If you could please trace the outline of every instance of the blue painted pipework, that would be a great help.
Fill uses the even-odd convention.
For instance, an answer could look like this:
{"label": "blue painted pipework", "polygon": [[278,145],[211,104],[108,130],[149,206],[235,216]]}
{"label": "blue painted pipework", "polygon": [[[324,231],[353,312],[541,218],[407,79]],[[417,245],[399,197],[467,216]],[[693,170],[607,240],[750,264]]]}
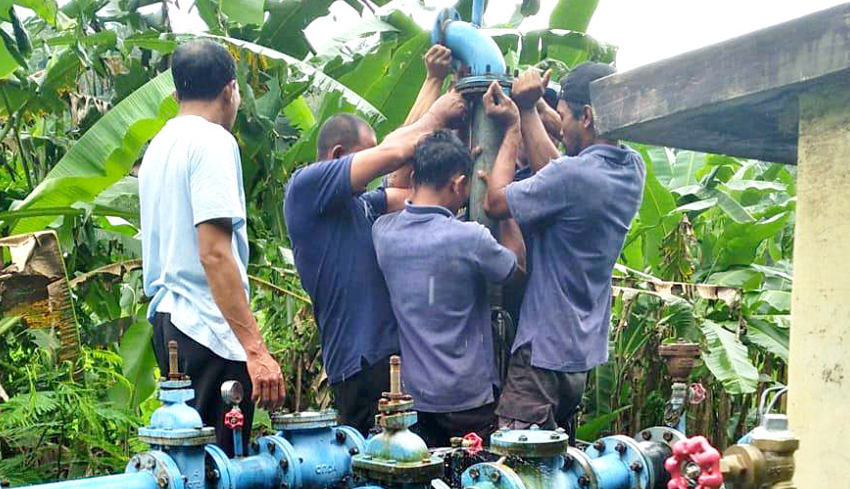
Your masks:
{"label": "blue painted pipework", "polygon": [[146,472],[142,473],[136,473],[115,475],[82,479],[52,483],[34,486],[40,489],[158,489],[156,481],[151,473]]}
{"label": "blue painted pipework", "polygon": [[491,451],[503,456],[501,461],[477,464],[464,471],[461,481],[463,489],[665,489],[668,479],[662,463],[672,454],[671,444],[683,438],[681,434],[664,427],[651,428],[640,433],[637,439],[625,436],[611,436],[600,439],[583,450],[567,446],[567,437],[563,430],[553,431],[537,430],[533,426],[531,430],[501,430],[491,436]]}
{"label": "blue painted pipework", "polygon": [[482,25],[484,9],[484,4],[485,0],[474,0],[473,2],[471,20],[472,20],[471,24],[477,28],[480,28]]}
{"label": "blue painted pipework", "polygon": [[[460,20],[459,14],[453,9],[446,9],[439,15],[432,31],[432,44],[442,44],[450,49],[454,58],[469,66],[471,76],[481,76],[489,74],[506,75],[506,65],[500,49],[493,39],[474,25]],[[476,0],[476,4],[481,3],[483,8],[483,0]]]}
{"label": "blue painted pipework", "polygon": [[302,424],[294,429],[283,429],[279,435],[261,437],[254,443],[251,456],[231,459],[214,443],[214,428],[203,427],[199,413],[184,402],[195,397],[189,381],[185,378],[160,382],[159,398],[164,404],[152,414],[150,426],[139,429],[139,439],[151,445],[152,450],[133,456],[127,465],[126,474],[67,481],[31,487],[37,489],[279,489],[321,489],[329,487],[351,487],[351,457],[365,449],[365,441],[358,431],[349,427],[336,425],[336,413],[332,411],[319,413],[322,422],[312,422],[309,415],[296,415]]}

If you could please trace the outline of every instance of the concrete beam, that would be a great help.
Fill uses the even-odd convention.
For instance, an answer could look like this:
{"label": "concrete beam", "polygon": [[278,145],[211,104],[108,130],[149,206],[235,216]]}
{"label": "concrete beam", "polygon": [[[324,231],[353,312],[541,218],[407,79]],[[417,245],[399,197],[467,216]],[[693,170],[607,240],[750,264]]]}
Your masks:
{"label": "concrete beam", "polygon": [[795,457],[797,487],[835,487],[846,484],[835,481],[846,480],[846,470],[850,465],[850,453],[846,449],[844,440],[850,439],[850,424],[844,420],[850,403],[850,300],[850,214],[850,161],[850,92],[842,84],[802,94],[800,98],[800,129],[794,262],[794,283],[792,297],[789,373],[789,419],[791,428],[800,439],[800,447]]}
{"label": "concrete beam", "polygon": [[787,163],[797,162],[798,96],[804,89],[833,80],[847,81],[850,74],[850,3],[848,3],[718,44],[632,70],[607,77],[591,84],[591,90],[597,130],[604,136],[645,143]]}

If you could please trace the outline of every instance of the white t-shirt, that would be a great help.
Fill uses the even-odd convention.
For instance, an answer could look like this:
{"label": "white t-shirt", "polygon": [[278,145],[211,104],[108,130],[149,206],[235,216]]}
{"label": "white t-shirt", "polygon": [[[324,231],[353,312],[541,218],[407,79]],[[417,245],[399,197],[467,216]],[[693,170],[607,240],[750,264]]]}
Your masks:
{"label": "white t-shirt", "polygon": [[238,266],[246,296],[249,292],[247,265],[249,256],[246,226],[246,210],[239,148],[232,134],[221,126],[198,116],[180,116],[169,121],[153,140],[145,153],[139,174],[144,290],[151,299],[148,315],[149,319],[157,312],[170,313],[172,322],[177,329],[223,358],[236,361],[246,361],[245,351],[215,303],[201,263],[197,235],[195,226],[211,219],[230,218],[233,226],[232,250]]}

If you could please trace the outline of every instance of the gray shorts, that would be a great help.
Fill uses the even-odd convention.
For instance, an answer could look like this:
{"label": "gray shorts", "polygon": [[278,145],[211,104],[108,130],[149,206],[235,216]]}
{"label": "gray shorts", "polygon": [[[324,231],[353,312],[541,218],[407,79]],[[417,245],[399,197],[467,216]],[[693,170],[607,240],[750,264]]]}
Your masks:
{"label": "gray shorts", "polygon": [[531,365],[531,346],[527,343],[514,352],[511,358],[505,383],[496,412],[499,418],[499,426],[514,429],[526,429],[535,423],[542,429],[553,430],[558,427],[567,428],[581,400],[586,384],[588,372],[568,373],[539,368]]}

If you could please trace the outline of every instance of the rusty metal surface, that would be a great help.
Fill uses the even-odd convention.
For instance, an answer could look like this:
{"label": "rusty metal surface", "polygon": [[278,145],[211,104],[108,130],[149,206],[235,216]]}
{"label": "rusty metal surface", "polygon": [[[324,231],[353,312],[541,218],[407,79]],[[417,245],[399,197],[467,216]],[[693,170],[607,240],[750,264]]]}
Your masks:
{"label": "rusty metal surface", "polygon": [[700,355],[700,350],[699,345],[692,343],[675,343],[663,345],[659,347],[659,354],[665,359],[668,370],[674,382],[687,382],[688,377],[696,362]]}
{"label": "rusty metal surface", "polygon": [[53,329],[60,343],[57,353],[58,361],[73,360],[79,355],[80,337],[64,262],[56,233],[52,231],[46,231],[13,236],[0,239],[0,250],[10,257],[9,261],[4,260],[3,267],[0,271],[0,314],[7,316],[19,316],[26,327],[40,329]]}

